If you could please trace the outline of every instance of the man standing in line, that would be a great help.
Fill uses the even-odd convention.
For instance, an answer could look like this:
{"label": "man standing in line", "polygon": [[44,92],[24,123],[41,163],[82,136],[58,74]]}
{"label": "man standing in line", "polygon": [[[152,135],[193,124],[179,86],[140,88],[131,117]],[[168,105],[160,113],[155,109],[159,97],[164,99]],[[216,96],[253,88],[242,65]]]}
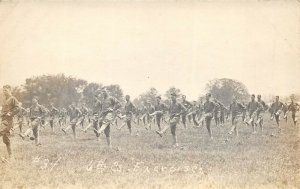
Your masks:
{"label": "man standing in line", "polygon": [[230,105],[229,111],[227,115],[227,119],[230,113],[232,117],[232,125],[231,129],[228,134],[233,134],[231,133],[235,132],[235,135],[238,136],[238,118],[242,116],[241,115],[243,111],[244,108],[242,104],[238,102],[237,101],[235,96],[233,99],[233,101]]}
{"label": "man standing in line", "polygon": [[12,157],[12,153],[10,137],[12,126],[13,128],[13,117],[18,113],[19,109],[19,103],[17,99],[11,94],[11,86],[7,85],[3,86],[3,91],[5,99],[3,101],[1,113],[1,118],[0,133],[0,137],[2,137],[3,141],[3,142],[6,146],[9,158],[10,160]]}
{"label": "man standing in line", "polygon": [[181,116],[182,118],[182,122],[184,126],[185,130],[187,127],[186,122],[186,118],[188,113],[192,107],[192,104],[188,101],[186,100],[186,96],[184,95],[182,95],[182,102],[181,104],[185,107],[186,111],[187,112],[183,112]]}
{"label": "man standing in line", "polygon": [[294,99],[295,98],[291,97],[291,103],[288,107],[288,110],[292,112],[292,119],[295,127],[297,125],[297,121],[296,116],[297,111],[299,111],[299,104],[295,102],[294,103]]}
{"label": "man standing in line", "polygon": [[30,111],[29,115],[30,119],[31,128],[27,129],[24,134],[20,134],[19,136],[24,140],[27,135],[28,137],[30,133],[33,132],[33,136],[32,140],[35,140],[35,144],[36,146],[40,146],[41,144],[39,138],[39,131],[41,123],[41,120],[45,115],[47,113],[44,107],[38,103],[38,101],[37,97],[33,97],[32,102],[32,106],[30,107]]}
{"label": "man standing in line", "polygon": [[274,116],[279,130],[281,130],[280,123],[280,118],[279,118],[282,111],[283,105],[283,103],[279,101],[279,96],[277,96],[275,97],[275,101],[271,106],[271,110]]}
{"label": "man standing in line", "polygon": [[103,101],[102,102],[102,112],[100,116],[100,119],[102,119],[102,125],[98,132],[99,136],[103,131],[106,137],[108,147],[111,147],[111,142],[110,127],[114,118],[113,114],[116,110],[120,108],[121,106],[120,102],[115,98],[109,95],[106,89],[103,89],[102,92]]}
{"label": "man standing in line", "polygon": [[176,129],[177,125],[180,120],[180,116],[182,113],[187,111],[185,107],[181,104],[176,101],[177,95],[174,93],[172,93],[171,96],[171,104],[169,108],[169,113],[170,117],[169,124],[164,127],[161,131],[156,131],[157,134],[162,137],[163,135],[169,127],[171,129],[171,133],[173,138],[173,146],[176,147],[178,146],[177,140]]}
{"label": "man standing in line", "polygon": [[74,138],[75,140],[77,136],[76,131],[76,126],[81,122],[78,122],[81,117],[82,113],[81,113],[80,109],[75,106],[75,102],[71,102],[73,103],[69,106],[69,111],[68,111],[70,119],[70,124],[64,129],[61,130],[66,134],[67,134],[67,129],[68,131],[71,127],[72,129]]}
{"label": "man standing in line", "polygon": [[211,121],[213,117],[215,107],[215,103],[210,100],[211,96],[212,95],[208,93],[207,95],[206,93],[206,100],[203,106],[204,110],[204,116],[203,114],[205,121],[206,127],[208,131],[209,136],[211,140],[213,139],[212,134],[211,125]]}

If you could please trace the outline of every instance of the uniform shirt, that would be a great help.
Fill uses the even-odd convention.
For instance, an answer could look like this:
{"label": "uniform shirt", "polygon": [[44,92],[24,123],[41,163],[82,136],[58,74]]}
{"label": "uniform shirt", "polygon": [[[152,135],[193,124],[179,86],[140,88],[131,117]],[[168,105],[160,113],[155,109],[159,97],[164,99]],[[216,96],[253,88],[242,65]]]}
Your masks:
{"label": "uniform shirt", "polygon": [[[19,103],[17,99],[15,97],[11,96],[6,99],[4,99],[2,106],[1,115],[2,113],[2,119],[5,120],[10,120],[10,122],[13,118],[13,116],[17,114],[19,110]],[[8,113],[12,114],[10,116],[6,116],[7,112]]]}
{"label": "uniform shirt", "polygon": [[243,112],[244,108],[244,107],[241,103],[235,102],[237,103],[231,103],[230,106],[229,111],[232,115],[232,117],[236,117],[237,116],[241,113]]}
{"label": "uniform shirt", "polygon": [[141,115],[143,115],[147,113],[147,110],[146,106],[143,106],[140,110]]}
{"label": "uniform shirt", "polygon": [[213,104],[216,106],[214,108],[214,112],[217,113],[221,112],[221,107],[219,103],[219,102]]}
{"label": "uniform shirt", "polygon": [[259,112],[260,111],[264,111],[266,107],[266,105],[264,101],[260,100],[261,101],[257,101],[258,105]]}
{"label": "uniform shirt", "polygon": [[194,114],[195,114],[200,111],[200,105],[199,107],[196,103],[195,105],[192,105],[191,110],[193,113]]}
{"label": "uniform shirt", "polygon": [[215,107],[215,103],[210,101],[205,101],[205,102],[203,106],[204,113],[213,113]]}
{"label": "uniform shirt", "polygon": [[30,107],[30,111],[29,115],[31,119],[34,119],[40,117],[40,118],[44,116],[46,113],[46,109],[45,111],[44,107],[39,104],[35,105],[34,107],[34,105]]}
{"label": "uniform shirt", "polygon": [[24,116],[27,116],[29,112],[26,112],[28,111],[24,108],[22,107],[19,107],[19,112],[18,110],[17,116],[20,118]]}
{"label": "uniform shirt", "polygon": [[134,113],[136,108],[135,107],[132,102],[128,101],[130,102],[126,102],[124,109],[125,109],[125,114],[130,114]]}
{"label": "uniform shirt", "polygon": [[119,102],[113,97],[109,96],[103,100],[102,105],[102,112],[106,113],[109,112],[113,112],[117,105],[119,105]]}
{"label": "uniform shirt", "polygon": [[88,111],[87,107],[81,107],[81,111],[82,115],[88,115]]}
{"label": "uniform shirt", "polygon": [[183,100],[181,104],[186,108],[184,109],[189,110],[191,108],[192,108],[193,105],[191,105],[193,104],[189,102],[185,100],[184,101]]}
{"label": "uniform shirt", "polygon": [[173,101],[170,105],[169,109],[169,113],[171,117],[173,116],[174,118],[174,116],[176,117],[180,116],[180,112],[181,113],[187,110],[186,109],[181,103],[175,102],[174,104]]}
{"label": "uniform shirt", "polygon": [[272,111],[274,112],[272,113],[276,113],[277,111],[282,109],[283,105],[283,103],[279,101],[278,102],[274,102],[271,106]]}
{"label": "uniform shirt", "polygon": [[227,110],[225,106],[223,105],[225,104],[219,103],[220,107],[221,116],[222,115],[224,115],[225,114]]}
{"label": "uniform shirt", "polygon": [[254,101],[250,101],[248,104],[248,108],[247,106],[248,111],[252,113],[258,109],[259,107],[258,101],[257,103],[254,99]]}
{"label": "uniform shirt", "polygon": [[161,103],[156,103],[156,105],[154,107],[155,111],[165,111],[167,109],[165,104]]}
{"label": "uniform shirt", "polygon": [[147,115],[148,114],[152,114],[155,110],[154,106],[150,105],[151,106],[146,106]]}
{"label": "uniform shirt", "polygon": [[93,114],[97,114],[101,112],[100,111],[102,110],[102,104],[100,100],[96,99],[96,100],[93,107]]}
{"label": "uniform shirt", "polygon": [[69,107],[69,112],[68,112],[70,117],[70,121],[71,121],[81,116],[81,112],[79,108],[73,107]]}
{"label": "uniform shirt", "polygon": [[59,111],[58,109],[53,106],[54,107],[50,107],[49,114],[52,119]]}
{"label": "uniform shirt", "polygon": [[59,114],[60,114],[60,117],[66,117],[67,113],[68,112],[64,109],[62,109]]}
{"label": "uniform shirt", "polygon": [[296,112],[298,110],[299,106],[299,104],[294,102],[293,102],[288,106],[288,110],[293,111],[291,112]]}
{"label": "uniform shirt", "polygon": [[287,104],[283,104],[282,110],[285,114],[288,110],[288,105]]}

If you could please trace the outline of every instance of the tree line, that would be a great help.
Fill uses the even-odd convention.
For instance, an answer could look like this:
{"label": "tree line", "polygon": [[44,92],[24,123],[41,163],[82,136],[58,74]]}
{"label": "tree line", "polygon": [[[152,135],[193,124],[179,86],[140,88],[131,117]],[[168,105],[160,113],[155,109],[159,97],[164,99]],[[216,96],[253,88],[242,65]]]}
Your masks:
{"label": "tree line", "polygon": [[[83,102],[92,107],[94,102],[96,90],[105,87],[109,93],[111,95],[118,99],[120,102],[124,103],[124,92],[120,85],[114,84],[105,86],[100,83],[89,83],[85,80],[62,74],[55,75],[48,75],[34,76],[25,80],[25,83],[19,86],[13,86],[12,94],[21,102],[24,107],[29,107],[31,103],[32,97],[36,96],[42,105],[48,105],[51,103],[58,107],[65,107],[69,105],[73,102]],[[206,85],[205,92],[209,92],[215,98],[226,106],[230,104],[234,95],[241,101],[245,102],[249,100],[250,95],[246,86],[241,82],[231,79],[223,78],[221,79],[216,79],[209,81]],[[139,106],[148,101],[154,104],[156,96],[160,95],[159,91],[153,87],[147,91],[132,99],[135,105]],[[174,92],[179,95],[183,95],[180,89],[172,85],[165,93],[161,95],[164,99],[164,103],[169,104],[170,102],[170,94]],[[199,98],[193,100],[199,101],[203,101],[205,97],[200,95]],[[0,97],[1,104],[3,101],[3,95],[1,90]],[[295,98],[299,100],[299,95],[294,95]]]}

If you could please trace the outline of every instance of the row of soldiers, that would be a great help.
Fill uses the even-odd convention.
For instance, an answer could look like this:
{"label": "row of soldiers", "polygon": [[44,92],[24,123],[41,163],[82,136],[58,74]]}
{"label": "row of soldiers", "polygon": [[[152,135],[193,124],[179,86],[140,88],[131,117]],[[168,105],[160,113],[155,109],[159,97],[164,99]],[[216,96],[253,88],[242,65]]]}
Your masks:
{"label": "row of soldiers", "polygon": [[[23,108],[15,97],[12,96],[10,86],[7,85],[2,88],[5,96],[4,103],[2,107],[1,118],[0,135],[6,145],[9,156],[12,154],[9,136],[13,130],[19,127],[22,139],[29,137],[34,140],[36,145],[40,146],[39,135],[40,127],[50,126],[53,133],[54,129],[54,125],[59,124],[62,131],[66,134],[71,128],[75,139],[77,135],[76,133],[77,127],[85,132],[92,127],[98,141],[101,134],[105,134],[108,146],[111,146],[111,126],[115,124],[120,131],[126,124],[130,133],[132,136],[132,122],[138,125],[143,125],[147,129],[151,129],[151,124],[156,124],[158,128],[156,132],[161,138],[170,128],[173,139],[173,145],[178,147],[176,130],[178,123],[182,122],[184,128],[187,128],[187,120],[193,123],[194,127],[206,126],[210,139],[213,139],[211,127],[212,120],[214,120],[216,125],[223,125],[226,119],[231,115],[231,120],[232,126],[228,134],[235,133],[238,137],[238,120],[248,125],[252,125],[253,133],[256,133],[256,126],[263,130],[263,114],[268,111],[271,113],[271,119],[275,118],[279,130],[280,128],[280,121],[279,117],[282,111],[286,120],[286,112],[291,111],[294,124],[297,125],[296,113],[299,109],[299,105],[292,97],[290,105],[286,105],[279,101],[278,95],[274,101],[269,107],[261,98],[261,94],[256,97],[252,94],[250,102],[246,105],[233,98],[232,102],[229,107],[225,107],[222,103],[215,99],[213,101],[211,94],[206,94],[205,102],[198,104],[194,100],[191,104],[184,95],[180,97],[175,93],[171,93],[171,103],[168,105],[164,104],[160,96],[156,96],[156,101],[153,105],[148,101],[140,107],[137,107],[131,102],[129,94],[124,97],[126,102],[124,106],[115,98],[109,95],[105,88],[97,90],[95,96],[95,102],[93,107],[89,109],[82,103],[80,107],[74,102],[67,108],[57,109],[52,103],[49,108],[39,104],[37,98],[32,98],[32,106],[27,109]],[[23,133],[23,126],[26,123],[31,126]],[[117,120],[124,120],[118,127]],[[17,121],[14,127],[14,116]],[[163,128],[161,123],[165,123]],[[139,134],[137,129],[137,135]]]}

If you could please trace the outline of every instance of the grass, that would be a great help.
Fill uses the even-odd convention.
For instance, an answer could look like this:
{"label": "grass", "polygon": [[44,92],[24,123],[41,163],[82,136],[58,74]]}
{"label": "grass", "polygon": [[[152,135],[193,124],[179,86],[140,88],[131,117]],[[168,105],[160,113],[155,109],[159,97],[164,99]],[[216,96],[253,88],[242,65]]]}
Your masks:
{"label": "grass", "polygon": [[[0,163],[0,188],[132,188],[147,188],[151,189],[172,188],[300,188],[299,142],[300,144],[299,127],[292,127],[290,120],[287,124],[282,121],[283,132],[277,133],[275,122],[269,120],[266,116],[265,120],[264,131],[256,134],[251,134],[251,128],[240,124],[240,134],[238,138],[233,135],[227,136],[230,125],[229,121],[222,127],[217,127],[213,124],[214,141],[209,140],[206,128],[192,128],[191,123],[186,130],[180,124],[177,131],[180,147],[175,149],[171,145],[172,139],[169,130],[163,138],[156,135],[153,129],[149,131],[140,126],[140,136],[129,136],[126,126],[119,132],[114,125],[112,132],[113,149],[107,149],[105,137],[101,135],[101,141],[97,141],[91,129],[86,134],[78,130],[78,140],[73,141],[71,131],[66,136],[56,126],[56,133],[51,135],[50,128],[42,129],[41,136],[42,146],[36,147],[31,140],[22,141],[16,134],[12,138],[16,161],[9,164]],[[0,149],[1,156],[6,153],[5,147],[1,144]],[[137,126],[133,125],[135,131]]]}

